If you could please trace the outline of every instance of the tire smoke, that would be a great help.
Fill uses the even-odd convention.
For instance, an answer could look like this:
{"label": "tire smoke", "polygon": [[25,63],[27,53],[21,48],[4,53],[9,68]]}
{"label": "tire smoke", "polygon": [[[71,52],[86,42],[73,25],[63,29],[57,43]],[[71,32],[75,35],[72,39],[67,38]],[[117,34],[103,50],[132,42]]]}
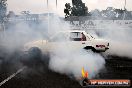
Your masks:
{"label": "tire smoke", "polygon": [[[99,25],[105,28],[101,29],[98,29],[92,30],[98,37],[106,39],[110,42],[110,49],[104,54],[110,55],[114,55],[124,57],[132,58],[131,51],[132,53],[132,48],[131,43],[132,45],[132,40],[131,35],[132,31],[131,28],[132,30],[131,26],[130,28],[131,24],[127,25],[128,24],[124,24],[123,25],[123,21],[119,20],[116,21],[115,19],[114,23],[112,20],[111,23],[105,23],[105,20],[104,23],[100,23]],[[125,23],[125,20],[124,22]]]}

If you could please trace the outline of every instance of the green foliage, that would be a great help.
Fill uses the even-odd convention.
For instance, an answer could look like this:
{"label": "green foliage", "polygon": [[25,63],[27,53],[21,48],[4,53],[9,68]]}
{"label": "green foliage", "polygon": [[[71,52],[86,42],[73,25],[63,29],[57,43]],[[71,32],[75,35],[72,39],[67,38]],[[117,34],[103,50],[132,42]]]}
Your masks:
{"label": "green foliage", "polygon": [[69,3],[66,3],[65,5],[66,9],[65,7],[64,12],[66,14],[65,17],[72,16],[87,16],[88,14],[88,8],[84,5],[86,4],[81,1],[83,0],[72,0],[72,6],[73,4],[72,8]]}
{"label": "green foliage", "polygon": [[88,15],[88,8],[84,5],[86,4],[81,1],[83,0],[72,0],[73,7],[71,9],[71,15],[74,16],[84,16]]}

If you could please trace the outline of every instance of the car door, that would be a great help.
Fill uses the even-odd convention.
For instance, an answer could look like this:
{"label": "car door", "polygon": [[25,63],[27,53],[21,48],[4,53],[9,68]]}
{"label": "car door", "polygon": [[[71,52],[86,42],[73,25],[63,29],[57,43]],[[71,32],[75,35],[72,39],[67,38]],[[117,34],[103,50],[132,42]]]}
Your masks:
{"label": "car door", "polygon": [[90,39],[84,34],[82,33],[84,32],[59,32],[61,33],[57,33],[54,37],[49,40],[48,45],[48,50],[52,52],[54,50],[65,49],[75,51],[73,50],[77,50],[80,49],[78,50],[82,49],[87,46],[90,41]]}
{"label": "car door", "polygon": [[87,42],[88,44],[89,38],[82,32],[70,32],[70,38],[69,47],[75,50],[80,49],[84,49],[82,48],[86,47]]}

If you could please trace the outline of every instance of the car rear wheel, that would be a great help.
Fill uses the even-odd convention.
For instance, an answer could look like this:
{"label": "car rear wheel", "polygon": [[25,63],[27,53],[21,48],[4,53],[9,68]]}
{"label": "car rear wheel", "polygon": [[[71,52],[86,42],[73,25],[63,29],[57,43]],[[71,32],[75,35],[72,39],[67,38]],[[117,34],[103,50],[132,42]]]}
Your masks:
{"label": "car rear wheel", "polygon": [[31,68],[32,68],[36,67],[42,63],[41,59],[42,55],[41,50],[37,47],[33,47],[29,49],[28,52],[29,53],[25,53],[21,60],[22,63],[27,66]]}
{"label": "car rear wheel", "polygon": [[30,56],[30,57],[34,58],[38,59],[36,58],[40,59],[42,55],[41,50],[37,47],[33,47],[29,49],[28,53]]}
{"label": "car rear wheel", "polygon": [[97,52],[97,51],[94,47],[90,46],[86,46],[85,48],[84,46],[84,49],[94,51],[92,52]]}

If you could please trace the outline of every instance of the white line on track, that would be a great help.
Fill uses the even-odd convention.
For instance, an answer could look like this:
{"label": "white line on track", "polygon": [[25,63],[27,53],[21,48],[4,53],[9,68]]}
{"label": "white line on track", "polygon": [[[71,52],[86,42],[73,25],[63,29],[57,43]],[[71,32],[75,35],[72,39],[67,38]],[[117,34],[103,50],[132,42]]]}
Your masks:
{"label": "white line on track", "polygon": [[13,74],[11,75],[6,79],[1,82],[0,85],[1,86],[14,77],[21,72],[26,68],[26,67],[27,66],[23,67]]}

